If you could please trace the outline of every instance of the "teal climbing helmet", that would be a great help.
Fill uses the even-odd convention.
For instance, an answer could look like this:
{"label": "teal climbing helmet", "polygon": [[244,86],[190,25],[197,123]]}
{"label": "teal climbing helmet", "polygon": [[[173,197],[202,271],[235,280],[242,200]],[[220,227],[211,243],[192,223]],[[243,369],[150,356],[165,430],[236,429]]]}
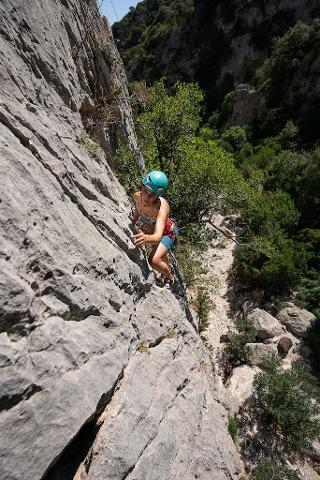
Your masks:
{"label": "teal climbing helmet", "polygon": [[160,171],[155,170],[148,173],[143,179],[143,185],[150,189],[154,194],[158,195],[162,195],[167,188],[169,184],[168,178],[167,178],[166,174]]}

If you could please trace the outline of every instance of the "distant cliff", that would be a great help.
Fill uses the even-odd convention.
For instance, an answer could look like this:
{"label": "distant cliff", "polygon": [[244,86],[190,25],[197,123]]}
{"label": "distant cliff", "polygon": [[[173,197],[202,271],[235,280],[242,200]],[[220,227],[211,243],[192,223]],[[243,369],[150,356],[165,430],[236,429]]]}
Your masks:
{"label": "distant cliff", "polygon": [[282,35],[299,20],[310,23],[313,17],[318,14],[316,1],[306,2],[299,0],[254,0],[247,2],[240,0],[225,1],[221,0],[180,1],[172,0],[144,0],[128,13],[121,22],[114,24],[113,31],[130,80],[144,80],[150,82],[164,75],[172,82],[179,80],[188,81],[196,81],[205,92],[209,111],[215,109],[221,102],[225,94],[240,84],[251,80],[256,69],[264,60],[268,54],[274,38]]}
{"label": "distant cliff", "polygon": [[126,141],[135,153],[136,161],[143,165],[134,130],[124,71],[107,23],[101,20],[94,0],[36,0],[32,2],[3,0],[0,5],[0,343],[0,480],[74,479],[198,479],[237,480],[240,470],[240,461],[227,428],[227,412],[223,406],[211,360],[180,296],[156,287],[142,250],[134,248],[131,240],[129,199],[110,168],[119,139]]}

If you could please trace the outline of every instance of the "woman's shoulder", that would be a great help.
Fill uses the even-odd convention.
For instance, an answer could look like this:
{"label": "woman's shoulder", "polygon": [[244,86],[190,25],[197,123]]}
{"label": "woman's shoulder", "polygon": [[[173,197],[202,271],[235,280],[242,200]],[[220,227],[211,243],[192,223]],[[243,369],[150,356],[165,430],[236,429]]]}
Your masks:
{"label": "woman's shoulder", "polygon": [[140,200],[141,196],[141,191],[136,191],[133,195],[133,197],[135,201]]}
{"label": "woman's shoulder", "polygon": [[161,206],[161,208],[167,209],[169,212],[170,208],[168,201],[165,198],[160,196],[159,198]]}

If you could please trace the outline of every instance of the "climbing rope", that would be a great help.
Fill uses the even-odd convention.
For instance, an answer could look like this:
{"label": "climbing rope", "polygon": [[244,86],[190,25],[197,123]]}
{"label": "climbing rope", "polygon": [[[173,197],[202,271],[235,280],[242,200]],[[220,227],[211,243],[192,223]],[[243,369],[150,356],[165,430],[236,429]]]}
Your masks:
{"label": "climbing rope", "polygon": [[251,245],[247,243],[241,243],[236,240],[236,235],[235,233],[230,231],[230,234],[228,234],[222,229],[215,225],[212,221],[208,221],[208,222],[211,226],[222,234],[227,238],[231,240],[238,246],[242,246],[247,248],[257,253],[262,253],[268,258],[272,258],[272,255],[268,254],[265,252],[256,248]]}
{"label": "climbing rope", "polygon": [[119,17],[116,10],[114,5],[113,0],[110,0],[112,6],[116,17],[119,22]]}
{"label": "climbing rope", "polygon": [[174,287],[172,291],[175,293],[175,290],[180,301],[182,298],[182,302],[185,312],[186,316],[188,320],[196,331],[198,332],[198,326],[195,324],[193,315],[192,314],[189,305],[186,285],[180,272],[177,260],[173,252],[170,250],[169,252],[171,267],[177,282],[175,282],[174,286],[177,285],[178,289]]}

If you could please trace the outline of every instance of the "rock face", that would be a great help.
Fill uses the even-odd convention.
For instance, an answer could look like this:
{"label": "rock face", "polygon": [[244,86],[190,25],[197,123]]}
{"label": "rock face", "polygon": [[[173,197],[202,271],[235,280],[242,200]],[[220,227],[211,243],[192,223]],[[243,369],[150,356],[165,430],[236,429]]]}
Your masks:
{"label": "rock face", "polygon": [[257,332],[257,338],[263,341],[264,340],[275,337],[279,335],[283,332],[283,328],[279,321],[274,317],[266,311],[259,308],[257,308],[248,314],[248,319],[252,321],[255,328]]}
{"label": "rock face", "polygon": [[293,344],[292,340],[288,337],[287,337],[283,336],[285,337],[280,338],[279,343],[278,341],[277,349],[280,355],[282,356],[286,356]]}
{"label": "rock face", "polygon": [[250,343],[246,345],[249,347],[250,351],[250,364],[254,366],[260,366],[266,360],[271,357],[275,355],[277,355],[277,349],[276,345],[271,344],[255,343]]}
{"label": "rock face", "polygon": [[252,396],[253,392],[253,384],[254,378],[257,373],[261,371],[258,367],[251,367],[247,365],[243,365],[234,369],[231,377],[228,383],[228,392],[231,396],[232,400],[230,403],[231,404],[230,411],[230,417],[238,413],[241,406]]}
{"label": "rock face", "polygon": [[240,84],[236,88],[233,94],[232,103],[232,111],[225,125],[225,129],[233,125],[240,125],[242,126],[250,124],[257,115],[258,111],[261,109],[264,104],[265,100],[263,96],[253,88],[250,88],[245,85]]}
{"label": "rock face", "polygon": [[[237,479],[239,470],[239,459],[227,430],[225,411],[220,406],[211,363],[181,301],[170,292],[156,289],[143,252],[133,247],[129,225],[130,203],[109,166],[119,135],[128,142],[139,157],[123,70],[106,22],[100,19],[94,1],[58,0],[38,0],[31,2],[4,0],[0,6],[0,177],[0,368],[0,475],[2,480],[64,479],[78,477],[146,480],[160,478]],[[97,96],[116,114],[109,120],[94,117]],[[99,136],[107,156],[84,134],[83,122]]]}
{"label": "rock face", "polygon": [[288,330],[294,335],[299,338],[305,337],[308,331],[311,327],[316,318],[312,313],[293,305],[283,309],[277,314],[277,318],[281,323],[285,325]]}

